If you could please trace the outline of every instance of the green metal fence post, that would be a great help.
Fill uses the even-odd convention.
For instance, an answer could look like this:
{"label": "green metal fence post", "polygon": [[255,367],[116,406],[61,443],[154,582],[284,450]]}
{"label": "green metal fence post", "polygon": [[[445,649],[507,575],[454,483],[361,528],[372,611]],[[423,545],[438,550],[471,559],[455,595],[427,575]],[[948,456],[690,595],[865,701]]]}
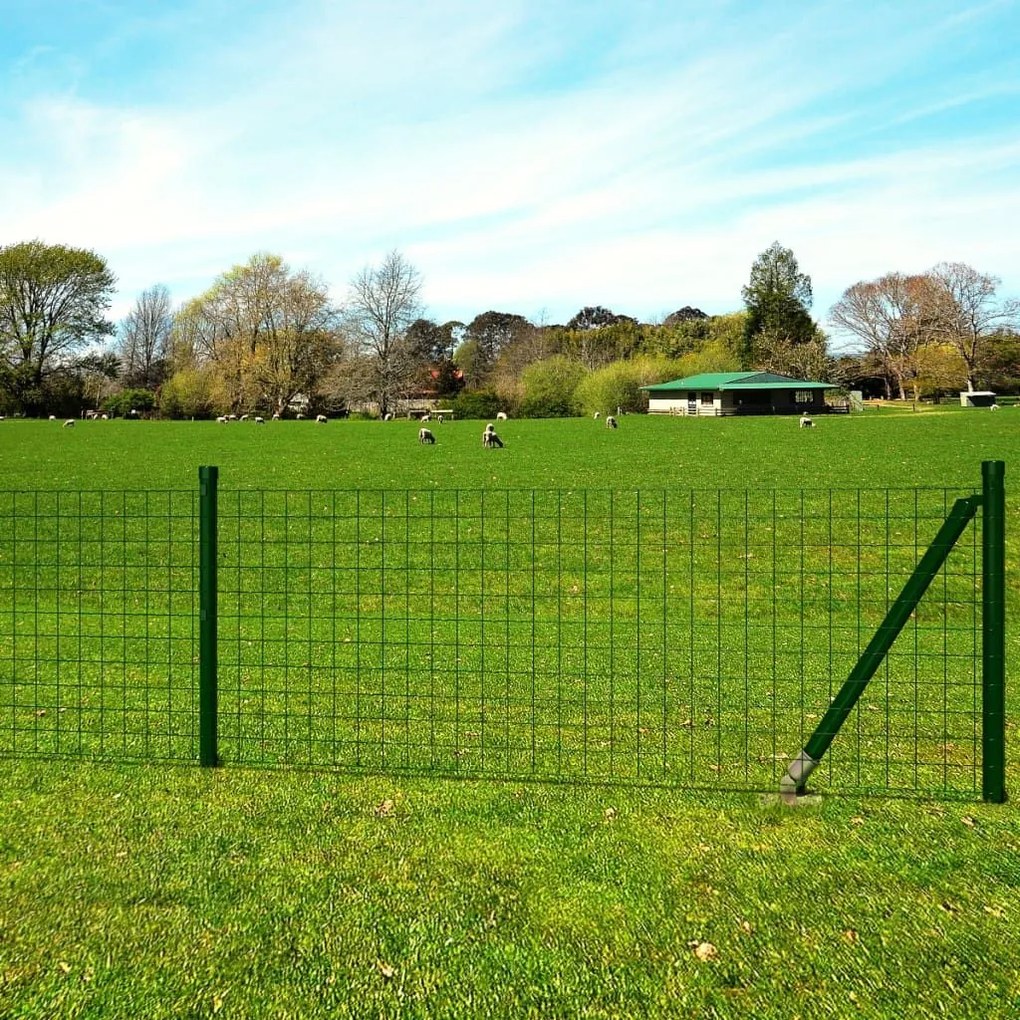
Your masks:
{"label": "green metal fence post", "polygon": [[218,765],[217,730],[218,697],[217,686],[217,496],[218,466],[203,466],[199,468],[200,492],[199,515],[199,593],[200,625],[199,726],[199,752],[200,764],[207,767]]}
{"label": "green metal fence post", "polygon": [[1005,551],[1004,518],[1005,512],[1004,461],[984,461],[982,465],[983,494],[982,535],[982,781],[982,797],[984,801],[1001,803],[1006,800],[1005,777]]}

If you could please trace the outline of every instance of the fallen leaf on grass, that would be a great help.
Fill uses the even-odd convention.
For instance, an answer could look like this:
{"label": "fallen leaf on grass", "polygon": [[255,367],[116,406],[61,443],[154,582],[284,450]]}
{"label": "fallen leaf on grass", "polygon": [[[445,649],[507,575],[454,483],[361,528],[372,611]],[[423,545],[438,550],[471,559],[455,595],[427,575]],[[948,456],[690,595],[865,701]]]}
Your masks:
{"label": "fallen leaf on grass", "polygon": [[394,810],[394,803],[391,799],[387,799],[378,804],[374,809],[374,814],[380,818],[393,816]]}
{"label": "fallen leaf on grass", "polygon": [[746,920],[742,920],[740,923],[740,928],[744,933],[749,935],[753,934],[755,930],[753,926],[750,922]]}
{"label": "fallen leaf on grass", "polygon": [[607,807],[604,812],[604,816],[607,821],[613,821],[617,816],[617,810],[613,807]]}
{"label": "fallen leaf on grass", "polygon": [[43,717],[47,715],[46,709],[39,709],[33,714],[38,718]]}
{"label": "fallen leaf on grass", "polygon": [[698,942],[694,948],[694,954],[697,959],[702,962],[708,962],[718,957],[718,950],[711,942]]}
{"label": "fallen leaf on grass", "polygon": [[960,821],[965,825],[972,828],[975,827],[976,823],[975,819],[970,816],[963,816]]}
{"label": "fallen leaf on grass", "polygon": [[857,931],[853,929],[849,929],[843,932],[842,936],[845,941],[850,944],[855,944],[859,941],[859,937]]}
{"label": "fallen leaf on grass", "polygon": [[957,910],[956,906],[948,901],[944,901],[941,905],[941,908],[946,912],[950,914],[954,914]]}
{"label": "fallen leaf on grass", "polygon": [[996,905],[985,905],[983,909],[985,913],[995,918],[1000,919],[1005,916],[1005,911],[1000,907]]}
{"label": "fallen leaf on grass", "polygon": [[65,974],[69,974],[72,968],[68,963],[64,961],[60,961],[58,964],[59,969]]}
{"label": "fallen leaf on grass", "polygon": [[376,966],[383,978],[390,981],[395,975],[396,972],[394,967],[381,960],[376,960]]}
{"label": "fallen leaf on grass", "polygon": [[865,819],[860,816],[855,816],[850,819],[850,824],[856,826],[864,824]]}

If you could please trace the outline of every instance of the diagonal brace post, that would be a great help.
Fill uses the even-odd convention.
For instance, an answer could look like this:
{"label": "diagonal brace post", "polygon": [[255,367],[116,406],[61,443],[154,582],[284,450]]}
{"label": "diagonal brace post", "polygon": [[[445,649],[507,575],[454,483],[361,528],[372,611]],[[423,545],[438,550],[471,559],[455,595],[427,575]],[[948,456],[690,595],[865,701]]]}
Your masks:
{"label": "diagonal brace post", "polygon": [[954,546],[982,504],[982,496],[974,495],[956,501],[932,542],[906,582],[900,594],[890,607],[884,619],[803,749],[791,763],[780,784],[780,793],[787,797],[803,792],[808,777],[818,764],[937,574]]}

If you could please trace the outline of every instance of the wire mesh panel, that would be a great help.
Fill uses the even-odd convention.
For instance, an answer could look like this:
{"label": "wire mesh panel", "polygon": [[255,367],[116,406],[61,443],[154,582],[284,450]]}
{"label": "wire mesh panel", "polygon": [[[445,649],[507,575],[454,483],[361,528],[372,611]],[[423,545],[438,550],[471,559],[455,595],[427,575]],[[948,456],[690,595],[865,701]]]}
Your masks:
{"label": "wire mesh panel", "polygon": [[20,491],[0,493],[0,753],[187,759],[194,756],[197,493],[157,491],[109,492]]}
{"label": "wire mesh panel", "polygon": [[[330,765],[356,769],[669,783],[700,787],[772,789],[827,707],[960,493],[943,489],[794,491],[220,491],[220,747],[225,761]],[[968,530],[816,773],[814,783],[844,789],[975,792],[979,784],[979,577],[976,529]]]}

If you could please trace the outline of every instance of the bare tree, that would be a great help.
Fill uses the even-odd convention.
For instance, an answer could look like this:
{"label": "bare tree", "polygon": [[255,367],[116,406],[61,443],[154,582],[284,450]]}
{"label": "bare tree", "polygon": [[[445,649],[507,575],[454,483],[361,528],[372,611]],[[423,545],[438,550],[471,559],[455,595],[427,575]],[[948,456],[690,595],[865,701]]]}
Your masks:
{"label": "bare tree", "polygon": [[996,292],[1001,282],[997,277],[981,273],[964,263],[944,262],[934,267],[928,274],[934,286],[933,293],[935,308],[933,327],[937,335],[956,350],[965,363],[968,389],[974,390],[975,369],[981,357],[983,341],[998,330],[1012,328],[1020,316],[1020,304],[1015,299],[996,303]]}
{"label": "bare tree", "polygon": [[830,311],[830,322],[837,328],[852,334],[862,341],[866,352],[876,358],[897,389],[900,400],[905,398],[904,384],[916,376],[916,355],[918,348],[931,340],[936,304],[933,298],[931,281],[928,276],[890,273],[874,281],[861,281],[848,288]]}
{"label": "bare tree", "polygon": [[372,375],[372,393],[379,405],[381,415],[387,413],[394,397],[404,391],[422,367],[422,355],[416,344],[408,339],[408,330],[423,312],[419,298],[422,282],[420,273],[395,250],[389,253],[378,267],[365,266],[351,281],[349,295],[344,311],[344,319],[348,335],[369,359]]}
{"label": "bare tree", "polygon": [[121,365],[121,378],[126,385],[153,388],[164,380],[169,362],[171,338],[174,318],[169,290],[161,283],[142,292],[131,311],[121,324],[118,349]]}

